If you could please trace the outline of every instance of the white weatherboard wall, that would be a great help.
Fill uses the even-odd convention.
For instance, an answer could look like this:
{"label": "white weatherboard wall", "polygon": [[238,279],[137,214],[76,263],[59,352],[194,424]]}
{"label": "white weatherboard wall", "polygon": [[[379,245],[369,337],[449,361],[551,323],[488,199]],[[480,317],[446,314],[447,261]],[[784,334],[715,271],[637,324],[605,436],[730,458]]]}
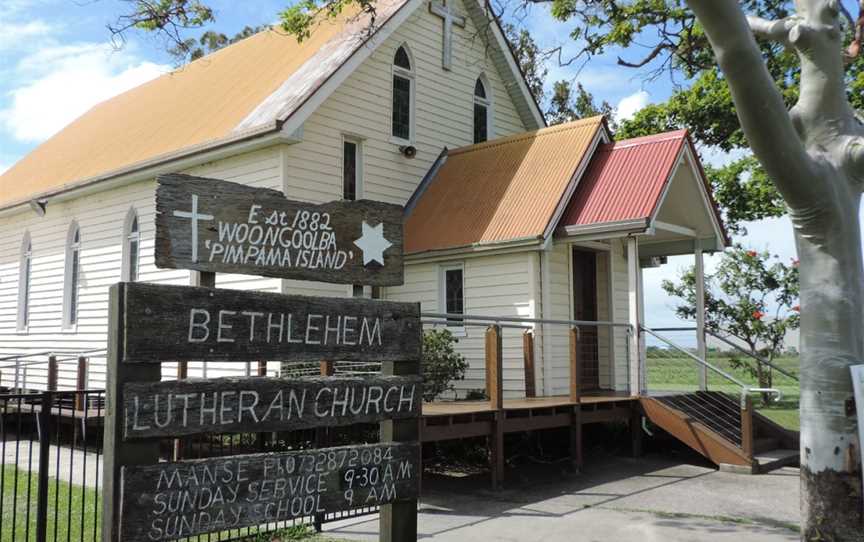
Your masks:
{"label": "white weatherboard wall", "polygon": [[[363,158],[363,197],[398,204],[405,204],[444,147],[451,149],[473,143],[473,93],[476,79],[483,72],[491,85],[494,119],[493,138],[526,131],[509,97],[502,78],[487,55],[483,42],[469,17],[465,29],[454,27],[453,67],[449,72],[441,67],[443,36],[442,20],[428,11],[425,5],[417,9],[316,111],[303,125],[303,142],[286,148],[287,176],[286,192],[292,198],[320,202],[342,197],[342,136],[360,139]],[[415,158],[405,158],[399,151],[400,144],[391,139],[392,68],[395,51],[403,44],[408,47],[415,67],[416,116],[414,145],[418,151]],[[447,3],[462,14],[468,14],[461,0]]]}
{"label": "white weatherboard wall", "polygon": [[[441,277],[441,267],[460,263],[464,264],[464,310],[466,314],[488,316],[532,317],[529,262],[528,253],[519,253],[484,256],[430,263],[411,263],[406,266],[406,282],[404,286],[387,288],[386,296],[388,300],[420,302],[422,312],[445,312],[440,299]],[[466,326],[463,334],[459,334],[457,349],[470,362],[464,380],[454,382],[459,397],[463,397],[468,390],[485,390],[485,327]],[[503,380],[505,397],[523,397],[525,389],[522,344],[522,330],[505,327],[502,331],[503,355]],[[453,398],[453,393],[445,393],[443,399]]]}
{"label": "white weatherboard wall", "polygon": [[[120,281],[125,218],[131,207],[138,213],[140,232],[140,265],[139,280],[165,284],[190,284],[190,271],[155,268],[153,258],[155,200],[155,180],[149,180],[62,202],[49,202],[46,215],[40,219],[28,208],[17,214],[0,218],[0,268],[0,354],[102,349],[106,346],[108,319],[108,292],[110,285]],[[276,147],[245,154],[193,169],[189,173],[211,176],[257,186],[279,188],[281,184],[281,152]],[[79,305],[78,322],[74,328],[63,329],[62,314],[67,233],[73,220],[79,224],[81,235]],[[26,331],[17,331],[20,244],[25,231],[30,233],[33,253],[31,282],[30,323]],[[218,287],[279,291],[279,280],[222,274],[217,280]],[[62,359],[57,387],[64,389],[74,388],[77,360]],[[104,356],[92,357],[89,373],[89,387],[103,388],[105,375]],[[47,370],[45,363],[28,368],[27,385],[34,388],[44,388]],[[0,377],[2,385],[11,386],[14,381],[14,370],[2,367]],[[175,370],[172,364],[164,364],[165,374],[174,375]],[[198,366],[193,364],[190,372],[194,376]]]}

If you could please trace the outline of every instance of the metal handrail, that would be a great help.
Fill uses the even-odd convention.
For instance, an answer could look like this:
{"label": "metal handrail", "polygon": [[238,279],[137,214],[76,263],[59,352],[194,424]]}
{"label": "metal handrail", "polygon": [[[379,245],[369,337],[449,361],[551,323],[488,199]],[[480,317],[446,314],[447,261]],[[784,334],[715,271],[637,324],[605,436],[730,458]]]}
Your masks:
{"label": "metal handrail", "polygon": [[778,399],[782,398],[782,392],[774,388],[764,388],[752,387],[728,373],[693,354],[686,349],[673,342],[650,329],[640,325],[640,330],[646,333],[674,348],[696,362],[718,374],[741,388],[741,399],[743,407],[746,396],[750,393],[770,393],[776,395]]}
{"label": "metal handrail", "polygon": [[421,312],[421,317],[455,320],[471,320],[475,321],[529,323],[561,325],[576,326],[596,326],[601,325],[615,327],[631,327],[629,323],[623,323],[607,321],[564,320],[520,317],[507,317],[493,316],[475,315],[452,313],[443,313]]}
{"label": "metal handrail", "polygon": [[775,365],[771,362],[759,355],[748,351],[724,337],[722,337],[710,329],[706,329],[706,333],[719,340],[731,346],[740,352],[772,368],[782,374],[798,382],[800,378]]}

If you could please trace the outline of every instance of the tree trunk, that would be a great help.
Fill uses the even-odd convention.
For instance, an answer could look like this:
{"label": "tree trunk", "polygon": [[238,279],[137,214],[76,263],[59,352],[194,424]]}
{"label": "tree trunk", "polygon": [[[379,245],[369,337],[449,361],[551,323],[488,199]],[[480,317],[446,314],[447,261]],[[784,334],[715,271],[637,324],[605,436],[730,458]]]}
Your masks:
{"label": "tree trunk", "polygon": [[800,404],[801,426],[801,491],[802,535],[805,540],[862,540],[862,500],[857,448],[856,417],[846,415],[846,403],[853,395],[849,366],[862,362],[862,331],[864,324],[862,317],[862,281],[861,248],[856,212],[841,231],[836,232],[831,246],[822,248],[814,245],[808,237],[799,233],[796,237],[801,264],[801,395]]}
{"label": "tree trunk", "polygon": [[[853,395],[849,366],[864,362],[864,318],[864,272],[858,212],[864,175],[864,127],[856,118],[846,96],[837,0],[795,0],[796,15],[778,22],[745,17],[736,0],[686,0],[702,24],[729,85],[741,125],[753,151],[789,206],[800,261],[801,333],[801,504],[803,541],[862,541],[862,499],[858,460],[858,439],[854,414],[846,415],[846,405]],[[752,33],[794,48],[801,63],[800,99],[789,112],[766,66]]]}

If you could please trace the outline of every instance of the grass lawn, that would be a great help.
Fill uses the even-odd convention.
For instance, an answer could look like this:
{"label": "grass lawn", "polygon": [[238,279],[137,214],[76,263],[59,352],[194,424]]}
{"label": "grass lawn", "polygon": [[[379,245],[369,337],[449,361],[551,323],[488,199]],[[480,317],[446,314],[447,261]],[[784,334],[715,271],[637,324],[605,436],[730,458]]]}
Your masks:
{"label": "grass lawn", "polygon": [[[101,514],[101,503],[96,501],[98,494],[95,490],[60,482],[50,477],[48,491],[48,507],[47,540],[99,541],[101,530],[98,519]],[[11,465],[4,465],[2,472],[3,477],[2,490],[2,516],[0,516],[0,538],[3,542],[35,540],[37,491],[38,477],[35,473],[28,476],[27,472],[17,469]]]}
{"label": "grass lawn", "polygon": [[[58,481],[50,477],[49,484],[47,541],[97,542],[101,540],[101,497],[97,503],[98,491]],[[11,465],[3,465],[2,514],[0,518],[0,542],[29,542],[35,540],[36,520],[36,503],[38,476],[34,473],[28,477],[27,472],[17,469]],[[308,525],[299,525],[273,532],[263,533],[240,539],[244,542],[282,542],[302,540],[306,542],[349,542],[318,534]],[[237,537],[237,531],[200,536],[189,540],[215,542]]]}
{"label": "grass lawn", "polygon": [[[648,351],[647,370],[649,391],[692,391],[698,388],[697,366],[694,361],[666,350]],[[753,399],[758,411],[770,419],[787,428],[798,431],[800,427],[798,407],[799,395],[799,387],[798,382],[775,371],[773,377],[773,387],[779,389],[783,394],[782,399],[764,407],[759,396],[754,394]],[[742,369],[733,366],[728,357],[721,357],[716,355],[709,355],[709,362],[749,385],[757,387],[756,379]],[[736,394],[740,393],[740,388],[717,373],[710,372],[708,389],[723,391]],[[799,371],[799,358],[794,356],[775,358],[774,363],[793,375],[797,375]]]}

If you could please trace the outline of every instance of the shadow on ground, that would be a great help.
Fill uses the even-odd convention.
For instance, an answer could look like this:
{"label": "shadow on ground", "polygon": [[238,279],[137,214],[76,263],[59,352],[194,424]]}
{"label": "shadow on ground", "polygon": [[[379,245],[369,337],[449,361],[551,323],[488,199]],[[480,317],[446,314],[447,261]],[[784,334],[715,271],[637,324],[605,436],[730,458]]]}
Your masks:
{"label": "shadow on ground", "polygon": [[[435,541],[466,540],[539,541],[550,542],[580,540],[614,541],[636,538],[641,541],[694,541],[698,540],[773,541],[798,540],[798,482],[796,469],[785,469],[769,475],[749,476],[718,472],[698,456],[679,451],[676,456],[652,454],[640,458],[600,455],[588,457],[582,474],[568,472],[564,463],[530,464],[507,471],[505,489],[492,491],[486,475],[460,476],[426,475],[423,480],[419,522],[420,538]],[[355,540],[377,540],[377,517],[368,517],[329,526],[332,534]]]}

